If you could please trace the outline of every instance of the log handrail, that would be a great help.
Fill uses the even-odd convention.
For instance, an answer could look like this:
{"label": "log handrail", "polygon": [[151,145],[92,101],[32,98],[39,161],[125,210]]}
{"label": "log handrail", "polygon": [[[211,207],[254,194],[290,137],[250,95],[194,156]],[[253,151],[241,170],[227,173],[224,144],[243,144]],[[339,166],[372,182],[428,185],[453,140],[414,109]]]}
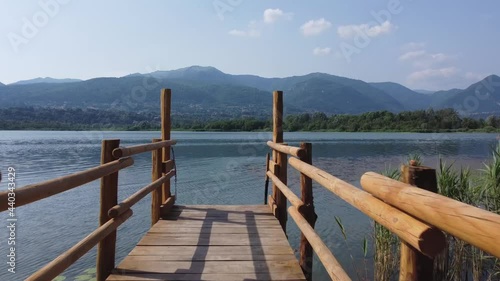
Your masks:
{"label": "log handrail", "polygon": [[[43,182],[29,185],[16,189],[16,207],[19,207],[69,190],[91,182],[130,166],[135,162],[132,158],[122,158],[103,165],[97,166],[84,171],[79,172]],[[0,212],[4,211],[8,209],[8,191],[0,192]]]}
{"label": "log handrail", "polygon": [[500,258],[500,245],[498,242],[500,230],[500,215],[454,200],[450,198],[408,185],[373,172],[367,172],[361,178],[361,184],[364,190],[376,197],[401,210],[448,233],[497,257]]}
{"label": "log handrail", "polygon": [[151,151],[172,146],[176,144],[178,142],[175,140],[165,140],[159,142],[142,144],[128,147],[119,147],[113,150],[113,156],[116,158],[120,158]]}
{"label": "log handrail", "polygon": [[166,174],[161,177],[157,180],[149,184],[136,192],[127,198],[117,205],[109,209],[108,214],[110,218],[115,218],[119,216],[128,210],[134,205],[150,193],[162,185],[175,175],[175,170],[171,170]]}
{"label": "log handrail", "polygon": [[315,231],[298,211],[294,206],[288,207],[288,212],[299,228],[304,235],[307,239],[318,256],[332,280],[351,280],[350,278],[336,259],[329,249]]}
{"label": "log handrail", "polygon": [[433,257],[442,251],[446,245],[445,236],[441,231],[427,224],[422,222],[382,201],[376,198],[370,194],[352,185],[343,181],[320,169],[306,163],[296,158],[290,158],[289,162],[291,166],[320,184],[327,189],[377,222],[385,227],[426,256]]}
{"label": "log handrail", "polygon": [[95,230],[75,245],[39,270],[26,279],[27,281],[46,280],[51,280],[57,277],[61,273],[94,247],[95,246],[110,233],[115,230],[133,214],[132,210],[128,210],[118,217],[110,220],[106,223]]}
{"label": "log handrail", "polygon": [[272,142],[274,141],[269,141],[268,140],[267,145],[274,150],[293,156],[298,157],[300,158],[305,156],[306,151],[303,149],[299,147],[289,146],[278,143]]}
{"label": "log handrail", "polygon": [[277,177],[270,171],[269,170],[266,174],[271,180],[281,191],[285,196],[292,204],[294,207],[299,208],[304,204],[302,200],[297,196]]}

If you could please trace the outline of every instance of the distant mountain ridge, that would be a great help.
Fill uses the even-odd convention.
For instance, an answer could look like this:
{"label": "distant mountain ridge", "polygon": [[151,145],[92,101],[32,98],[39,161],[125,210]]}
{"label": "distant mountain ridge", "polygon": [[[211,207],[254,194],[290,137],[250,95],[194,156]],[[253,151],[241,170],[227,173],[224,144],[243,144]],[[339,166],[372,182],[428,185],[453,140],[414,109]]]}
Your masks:
{"label": "distant mountain ridge", "polygon": [[62,79],[58,79],[47,77],[41,78],[43,77],[38,77],[40,78],[36,78],[27,80],[22,80],[8,85],[25,85],[29,84],[46,83],[71,83],[80,82],[84,80],[76,79],[72,79],[68,78]]}
{"label": "distant mountain ridge", "polygon": [[213,67],[192,66],[175,70],[160,71],[144,74],[136,73],[118,78],[96,78],[88,80],[40,78],[18,82],[0,87],[0,107],[24,107],[28,106],[47,107],[101,108],[113,110],[142,111],[158,111],[159,92],[160,88],[171,88],[173,92],[173,113],[188,118],[212,119],[238,117],[258,117],[271,116],[272,90],[284,90],[285,113],[320,112],[331,114],[357,114],[369,111],[387,110],[393,112],[433,108],[437,109],[450,107],[460,110],[459,105],[466,103],[476,95],[477,88],[488,89],[493,93],[474,98],[480,103],[472,110],[468,107],[469,113],[500,112],[500,88],[497,82],[500,78],[496,75],[492,75],[464,90],[456,89],[428,94],[422,94],[396,83],[391,82],[369,83],[359,80],[322,73],[311,73],[306,75],[281,78],[266,78],[254,75],[234,75],[225,73]]}

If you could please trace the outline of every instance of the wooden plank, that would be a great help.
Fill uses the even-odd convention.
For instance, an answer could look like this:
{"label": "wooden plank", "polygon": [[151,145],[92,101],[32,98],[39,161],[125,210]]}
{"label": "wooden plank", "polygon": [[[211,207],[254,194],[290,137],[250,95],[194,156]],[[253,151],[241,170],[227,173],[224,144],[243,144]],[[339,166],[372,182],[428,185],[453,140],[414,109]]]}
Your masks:
{"label": "wooden plank", "polygon": [[139,263],[131,261],[123,261],[117,268],[115,272],[122,273],[132,272],[137,275],[140,272],[173,273],[187,273],[192,274],[201,273],[224,274],[230,274],[235,272],[242,273],[265,273],[271,271],[281,272],[302,273],[297,261],[293,261],[186,261],[171,261],[167,262],[157,261],[150,261],[142,263]]}
{"label": "wooden plank", "polygon": [[188,218],[183,217],[179,218],[173,218],[169,220],[164,219],[176,225],[187,223],[194,223],[192,224],[201,223],[210,223],[214,222],[227,223],[235,223],[240,224],[242,223],[246,225],[259,224],[276,224],[275,220],[265,219],[252,219],[240,218],[236,218],[230,219],[232,218],[218,217],[194,217]]}
{"label": "wooden plank", "polygon": [[160,234],[150,234],[141,239],[138,245],[141,246],[151,246],[186,245],[209,246],[224,246],[239,245],[243,246],[250,245],[276,245],[289,246],[288,242],[281,237],[248,237],[248,235],[229,236],[235,234],[227,234],[223,236],[194,237],[181,237],[163,236]]}
{"label": "wooden plank", "polygon": [[278,246],[261,245],[259,246],[157,246],[153,247],[149,246],[138,246],[133,249],[129,255],[129,256],[160,255],[172,255],[172,253],[177,253],[173,257],[180,253],[184,255],[193,255],[198,251],[209,254],[216,255],[222,254],[235,255],[237,254],[242,255],[249,255],[253,254],[258,255],[293,255],[293,250],[288,246]]}
{"label": "wooden plank", "polygon": [[174,206],[171,213],[167,215],[168,220],[161,220],[156,223],[132,251],[120,264],[107,280],[123,281],[128,280],[142,281],[149,280],[305,280],[304,275],[283,231],[279,223],[271,213],[268,206],[262,205],[250,206]]}
{"label": "wooden plank", "polygon": [[250,253],[245,255],[239,254],[233,254],[221,253],[217,254],[209,253],[203,253],[187,255],[183,253],[179,252],[171,252],[165,255],[135,255],[137,256],[130,255],[125,258],[124,261],[139,263],[151,261],[168,261],[166,262],[175,261],[254,261],[268,261],[272,260],[277,261],[296,261],[296,258],[292,255],[288,254],[282,255],[273,255],[269,254],[265,255],[258,255]]}
{"label": "wooden plank", "polygon": [[275,235],[284,234],[280,226],[274,227],[260,227],[262,228],[254,227],[217,227],[213,228],[209,227],[198,228],[192,227],[173,227],[168,227],[154,228],[149,231],[149,233],[164,233],[166,234],[171,233],[179,235],[183,235],[188,233],[197,234],[203,233],[224,234],[229,234],[233,233],[236,234],[240,233],[265,235],[270,234]]}
{"label": "wooden plank", "polygon": [[249,273],[241,274],[237,273],[225,274],[209,274],[205,273],[201,274],[188,274],[182,273],[164,274],[146,273],[125,275],[113,274],[106,280],[115,281],[142,281],[165,280],[175,280],[179,281],[190,280],[222,281],[251,280],[264,280],[299,281],[305,280],[303,275],[297,273],[279,272],[270,272],[268,273]]}
{"label": "wooden plank", "polygon": [[170,213],[163,218],[165,219],[187,219],[191,218],[204,219],[202,218],[219,219],[240,220],[244,219],[251,220],[257,220],[268,219],[275,220],[275,217],[271,213],[259,214],[247,214],[223,213],[220,212],[216,213],[191,212],[186,213]]}
{"label": "wooden plank", "polygon": [[266,205],[187,205],[181,206],[177,205],[173,207],[173,210],[182,210],[186,211],[191,210],[205,210],[203,211],[212,210],[224,211],[241,212],[249,211],[256,212],[254,211],[261,212],[268,212],[268,209],[264,206]]}
{"label": "wooden plank", "polygon": [[190,218],[174,220],[161,220],[167,223],[169,222],[173,225],[179,226],[184,225],[200,226],[204,224],[206,225],[210,224],[225,225],[235,224],[244,225],[276,225],[276,221],[272,220],[254,220],[250,221],[243,219],[235,219],[231,220],[215,218],[211,217],[212,218]]}

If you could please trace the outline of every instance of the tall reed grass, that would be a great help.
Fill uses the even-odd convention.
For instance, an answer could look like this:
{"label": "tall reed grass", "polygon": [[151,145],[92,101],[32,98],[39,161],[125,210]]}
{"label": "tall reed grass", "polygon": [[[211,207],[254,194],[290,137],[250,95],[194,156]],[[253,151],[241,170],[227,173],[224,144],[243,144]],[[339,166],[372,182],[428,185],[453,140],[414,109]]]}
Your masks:
{"label": "tall reed grass", "polygon": [[[485,163],[483,169],[472,171],[466,167],[455,167],[454,163],[449,164],[440,159],[437,176],[438,193],[458,201],[500,214],[500,142],[492,150],[492,158]],[[434,265],[434,280],[448,280],[452,281],[465,280],[483,281],[500,280],[500,260],[461,240],[447,234],[447,240],[448,246],[445,251],[435,258]],[[375,251],[375,280],[393,280],[397,277],[399,266],[399,241],[393,234],[383,227],[375,223],[374,231]],[[407,160],[414,165],[422,165],[422,159],[419,155],[414,153],[409,156]],[[394,179],[399,179],[400,175],[397,170],[385,170],[384,175]]]}

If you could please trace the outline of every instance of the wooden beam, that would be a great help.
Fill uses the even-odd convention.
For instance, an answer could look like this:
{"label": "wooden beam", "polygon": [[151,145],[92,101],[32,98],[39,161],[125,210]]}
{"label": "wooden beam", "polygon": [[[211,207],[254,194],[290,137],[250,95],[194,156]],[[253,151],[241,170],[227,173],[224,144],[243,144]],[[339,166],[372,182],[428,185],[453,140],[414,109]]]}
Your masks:
{"label": "wooden beam", "polygon": [[[162,201],[162,195],[161,186],[160,186],[153,190],[152,194],[151,209],[151,225],[153,226],[160,218],[160,209]],[[152,183],[160,179],[164,170],[163,168],[162,155],[162,149],[161,148],[152,151]],[[153,139],[153,143],[160,142],[162,139]]]}
{"label": "wooden beam", "polygon": [[[101,178],[102,177],[116,172],[122,169],[133,165],[134,161],[132,158],[123,158],[90,169],[65,176],[43,182],[25,186],[16,189],[16,207],[18,207],[61,193]],[[0,192],[0,212],[8,209],[8,191]]]}
{"label": "wooden beam", "polygon": [[[105,238],[100,241],[97,249],[96,266],[96,275],[98,281],[104,281],[111,273],[115,266],[116,240],[116,231],[111,231]],[[106,224],[110,219],[108,216],[108,210],[117,204],[118,196],[118,171],[101,178],[100,193],[100,206],[99,225],[102,226]],[[101,157],[101,165],[106,164],[113,161],[115,159],[113,155],[113,150],[120,146],[120,140],[102,140]]]}
{"label": "wooden beam", "polygon": [[113,157],[118,158],[130,156],[146,152],[153,151],[157,149],[164,148],[169,148],[177,143],[177,141],[175,140],[166,140],[162,141],[153,143],[136,145],[137,146],[125,147],[119,147],[113,150]]}
{"label": "wooden beam", "polygon": [[302,216],[296,209],[296,208],[292,206],[287,209],[292,218],[296,223],[300,230],[304,235],[309,242],[321,261],[327,272],[332,280],[351,280],[347,274],[343,269],[329,249],[306,220]]}
{"label": "wooden beam", "polygon": [[[301,200],[304,205],[297,209],[306,220],[308,222],[312,229],[314,229],[317,218],[314,208],[312,179],[301,172]],[[312,280],[313,258],[313,250],[311,245],[303,233],[301,233],[299,263],[308,281]],[[312,165],[312,143],[301,143],[300,146],[304,153],[300,158],[303,162]]]}
{"label": "wooden beam", "polygon": [[266,155],[266,169],[265,180],[264,197],[264,205],[267,205],[267,200],[269,192],[268,190],[269,184],[269,178],[267,174],[269,171],[270,154],[268,152]]}
{"label": "wooden beam", "polygon": [[167,173],[173,169],[174,169],[175,165],[174,161],[173,160],[169,160],[162,163],[162,169],[163,173]]}
{"label": "wooden beam", "polygon": [[162,177],[146,186],[136,192],[117,205],[116,205],[109,209],[108,216],[114,218],[118,216],[123,213],[130,208],[139,201],[153,191],[162,186],[162,184],[169,180],[175,173],[175,171],[171,171],[163,176]]}
{"label": "wooden beam", "polygon": [[[171,136],[171,89],[162,89],[161,92],[161,125],[162,141],[170,140]],[[162,190],[162,201],[165,202],[171,195],[170,184],[170,180],[163,185]],[[170,147],[163,147],[163,162],[170,160],[171,155],[170,151]]]}
{"label": "wooden beam", "polygon": [[279,178],[274,175],[269,171],[267,173],[268,176],[272,181],[280,190],[284,195],[291,203],[291,204],[297,208],[301,207],[303,204],[302,200],[295,195],[283,182],[281,182]]}
{"label": "wooden beam", "polygon": [[[401,242],[400,251],[401,251],[400,268],[400,280],[433,280],[433,267],[434,259],[427,257],[405,242]],[[408,184],[433,192],[437,192],[437,186],[436,171],[428,167],[421,167],[402,165],[401,169],[402,175],[402,181]]]}
{"label": "wooden beam", "polygon": [[132,210],[129,210],[119,217],[108,221],[108,222],[98,228],[75,245],[48,264],[26,279],[26,281],[53,280],[61,273],[94,247],[97,243],[113,232],[132,215]]}
{"label": "wooden beam", "polygon": [[269,147],[280,152],[285,153],[289,155],[301,158],[305,156],[305,150],[302,148],[285,145],[279,143],[275,143],[271,141],[268,141],[267,144]]}
{"label": "wooden beam", "polygon": [[175,203],[175,195],[172,195],[161,205],[160,212],[162,218],[168,215],[173,207]]}
{"label": "wooden beam", "polygon": [[454,200],[444,196],[420,189],[398,181],[390,179],[374,172],[368,172],[363,175],[361,179],[361,184],[363,188],[374,196],[403,211],[450,234],[495,256],[500,259],[500,245],[498,242],[498,233],[500,233],[500,215]]}
{"label": "wooden beam", "polygon": [[368,193],[325,172],[296,158],[290,158],[290,165],[317,182],[338,196],[351,205],[358,209],[377,222],[385,227],[418,250],[429,257],[433,257],[444,249],[445,245],[445,238],[443,233],[430,225],[426,224],[378,199]]}
{"label": "wooden beam", "polygon": [[273,142],[276,143],[283,143],[283,92],[281,91],[274,91],[273,94]]}

